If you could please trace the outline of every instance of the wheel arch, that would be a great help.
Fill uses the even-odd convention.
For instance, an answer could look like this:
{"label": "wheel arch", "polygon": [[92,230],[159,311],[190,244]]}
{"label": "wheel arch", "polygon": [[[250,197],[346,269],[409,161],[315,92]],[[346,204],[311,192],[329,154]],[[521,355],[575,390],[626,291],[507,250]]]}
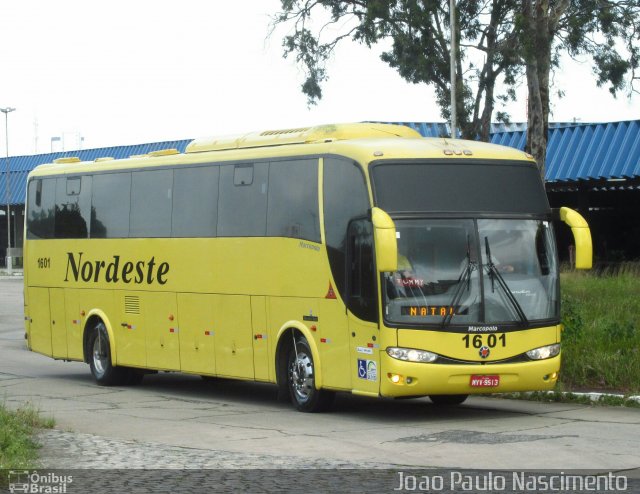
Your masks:
{"label": "wheel arch", "polygon": [[88,364],[90,360],[91,350],[89,347],[90,333],[94,326],[100,321],[104,324],[109,338],[109,346],[112,363],[115,366],[117,362],[117,356],[115,340],[115,334],[108,318],[104,312],[98,309],[89,311],[84,327],[83,334],[83,351],[84,361]]}
{"label": "wheel arch", "polygon": [[292,333],[297,336],[300,335],[306,339],[311,350],[314,363],[315,381],[315,385],[317,389],[322,389],[322,374],[319,351],[315,340],[309,328],[305,325],[298,321],[293,320],[285,323],[279,330],[276,337],[277,341],[275,356],[276,376],[276,383],[280,384],[287,381],[287,365],[286,360],[287,350],[293,346],[292,337]]}

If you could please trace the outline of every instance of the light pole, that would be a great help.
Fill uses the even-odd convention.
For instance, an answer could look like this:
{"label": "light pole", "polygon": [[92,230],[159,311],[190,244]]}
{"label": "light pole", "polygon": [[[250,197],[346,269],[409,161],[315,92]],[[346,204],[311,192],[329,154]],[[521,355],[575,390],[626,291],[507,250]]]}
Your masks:
{"label": "light pole", "polygon": [[451,90],[450,99],[451,97],[451,138],[454,139],[457,137],[457,109],[456,86],[456,63],[457,59],[456,52],[456,34],[455,25],[456,21],[455,10],[455,0],[450,0],[450,68]]}
{"label": "light pole", "polygon": [[12,275],[12,261],[10,249],[11,247],[11,234],[10,211],[10,167],[8,143],[8,114],[16,109],[11,107],[7,107],[5,108],[0,108],[0,111],[5,114],[5,126],[6,148],[6,192],[7,214],[7,247],[6,258],[8,274]]}

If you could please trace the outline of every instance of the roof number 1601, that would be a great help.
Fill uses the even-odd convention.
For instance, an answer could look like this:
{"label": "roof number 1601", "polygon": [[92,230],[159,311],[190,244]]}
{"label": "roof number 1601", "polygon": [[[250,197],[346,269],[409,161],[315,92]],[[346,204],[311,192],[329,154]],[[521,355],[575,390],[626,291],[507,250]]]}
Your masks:
{"label": "roof number 1601", "polygon": [[484,339],[483,335],[477,334],[472,337],[470,335],[466,335],[461,339],[464,341],[466,349],[472,346],[478,349],[485,345],[489,347],[489,348],[493,348],[499,345],[506,348],[506,335],[504,334],[499,335],[493,334],[488,335],[486,339],[486,343],[484,343]]}

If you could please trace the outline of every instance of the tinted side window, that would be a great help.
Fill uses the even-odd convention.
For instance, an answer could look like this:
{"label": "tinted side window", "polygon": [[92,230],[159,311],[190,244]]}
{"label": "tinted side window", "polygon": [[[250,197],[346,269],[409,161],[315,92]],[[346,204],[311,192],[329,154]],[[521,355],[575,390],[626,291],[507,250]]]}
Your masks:
{"label": "tinted side window", "polygon": [[295,160],[270,163],[267,223],[267,236],[274,236],[300,238],[320,242],[318,203],[317,175],[318,159],[308,159],[306,160]]}
{"label": "tinted side window", "polygon": [[208,166],[195,168],[175,168],[174,173],[174,183],[172,229],[172,237],[215,237],[216,229],[218,202],[218,196],[219,166]]}
{"label": "tinted side window", "polygon": [[131,212],[129,237],[169,237],[171,233],[171,222],[173,175],[173,170],[153,170],[149,171],[132,172],[131,195]]}
{"label": "tinted side window", "polygon": [[131,173],[113,173],[102,175],[93,176],[93,187],[90,237],[95,238],[119,238],[128,237],[129,231],[130,198],[131,186]]}
{"label": "tinted side window", "polygon": [[218,221],[218,236],[264,236],[266,232],[266,222],[268,175],[268,163],[228,165],[220,167],[220,179]]}
{"label": "tinted side window", "polygon": [[345,287],[346,273],[345,256],[347,240],[347,231],[350,220],[357,217],[365,216],[370,206],[368,194],[363,173],[358,165],[350,160],[339,158],[325,158],[323,172],[324,217],[325,237],[333,276],[338,290],[342,298],[346,301]]}
{"label": "tinted side window", "polygon": [[88,238],[89,229],[91,214],[91,185],[92,177],[88,176],[80,177],[61,177],[57,179],[56,192],[56,205],[55,238]]}
{"label": "tinted side window", "polygon": [[27,212],[27,238],[32,239],[45,239],[54,237],[55,216],[55,204],[56,182],[56,178],[48,178],[46,179],[34,179],[29,182],[28,189]]}
{"label": "tinted side window", "polygon": [[371,321],[377,321],[376,286],[376,275],[374,267],[373,232],[372,223],[368,220],[358,220],[350,223],[349,230],[349,244],[348,291],[349,295],[348,307],[355,315],[364,320]]}

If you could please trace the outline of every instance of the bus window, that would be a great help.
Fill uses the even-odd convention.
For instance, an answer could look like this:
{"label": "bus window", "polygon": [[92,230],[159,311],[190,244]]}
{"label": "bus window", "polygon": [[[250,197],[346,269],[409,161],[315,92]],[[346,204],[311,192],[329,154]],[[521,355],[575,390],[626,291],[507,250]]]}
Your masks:
{"label": "bus window", "polygon": [[174,173],[173,206],[172,219],[172,237],[215,237],[218,209],[218,186],[220,170],[220,166],[207,166],[194,168],[175,168]]}
{"label": "bus window", "polygon": [[171,237],[171,222],[173,175],[172,170],[153,170],[133,172],[131,188],[131,215],[129,236],[134,237]]}
{"label": "bus window", "polygon": [[274,237],[290,237],[304,239],[320,243],[317,183],[318,179],[317,168],[318,160],[313,158],[308,160],[295,160],[275,162],[271,162],[269,168],[269,195],[267,217],[267,235]]}
{"label": "bus window", "polygon": [[363,173],[353,161],[333,157],[324,159],[323,184],[323,192],[325,239],[327,247],[332,274],[338,291],[343,299],[346,300],[345,286],[346,276],[345,254],[347,243],[347,231],[350,220],[354,218],[365,216],[370,206]]}
{"label": "bus window", "polygon": [[249,166],[245,165],[226,165],[221,167],[218,214],[218,235],[227,237],[234,236],[242,237],[255,236],[264,236],[266,232],[266,221],[268,174],[268,163],[257,163]]}
{"label": "bus window", "polygon": [[376,295],[377,289],[373,251],[373,231],[371,221],[361,219],[351,222],[349,227],[348,282],[348,307],[354,315],[365,321],[377,321]]}
{"label": "bus window", "polygon": [[57,179],[55,212],[56,216],[55,227],[55,238],[88,238],[91,213],[91,176],[84,176],[80,177],[72,177],[68,178],[62,177]]}
{"label": "bus window", "polygon": [[131,173],[110,173],[93,176],[93,187],[90,238],[124,238],[129,236],[130,196],[131,184]]}
{"label": "bus window", "polygon": [[244,164],[242,165],[236,165],[234,168],[234,186],[248,185],[252,185],[253,181],[254,164]]}
{"label": "bus window", "polygon": [[55,215],[55,202],[56,178],[30,180],[28,188],[28,196],[27,239],[45,239],[54,237]]}

